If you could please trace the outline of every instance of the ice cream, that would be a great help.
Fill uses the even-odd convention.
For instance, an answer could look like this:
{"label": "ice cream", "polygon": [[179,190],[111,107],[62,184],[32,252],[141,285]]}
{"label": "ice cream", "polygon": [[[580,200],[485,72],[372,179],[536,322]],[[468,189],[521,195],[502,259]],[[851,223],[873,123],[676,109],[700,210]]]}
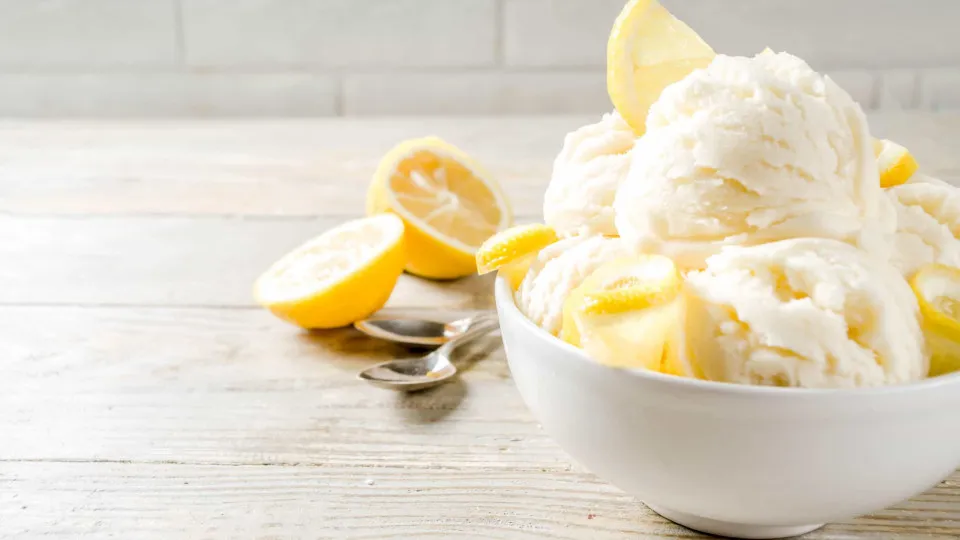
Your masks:
{"label": "ice cream", "polygon": [[551,226],[562,236],[598,234],[615,236],[613,203],[616,190],[629,169],[630,155],[635,139],[634,133],[618,113],[614,112],[603,116],[599,122],[581,127],[565,137],[563,148],[555,160],[551,180],[545,194],[543,207],[545,223]]}
{"label": "ice cream", "polygon": [[921,179],[887,189],[886,193],[893,202],[897,215],[897,226],[892,262],[904,274],[909,276],[923,265],[934,262],[960,268],[960,190],[935,179]]}
{"label": "ice cream", "polygon": [[687,314],[684,328],[687,357],[705,379],[735,383],[816,388],[865,387],[916,381],[926,376],[928,366],[920,327],[917,301],[905,279],[893,266],[845,243],[828,239],[801,238],[748,247],[733,247],[709,258],[705,270],[687,275]]}
{"label": "ice cream", "polygon": [[937,178],[927,175],[919,173],[915,173],[905,184],[915,184],[919,183],[924,184],[933,184],[941,186],[954,187],[955,190],[957,188],[949,183]]}
{"label": "ice cream", "polygon": [[708,256],[728,245],[750,245],[796,237],[836,238],[883,256],[889,252],[895,223],[891,203],[882,195],[869,131],[864,115],[852,98],[829,78],[815,72],[801,60],[788,54],[765,52],[751,58],[718,55],[709,66],[666,88],[647,117],[647,133],[634,145],[631,169],[615,196],[615,223],[621,237],[637,250],[671,255],[681,267],[700,268]]}
{"label": "ice cream", "polygon": [[[767,50],[753,57],[718,56],[692,31],[654,2],[629,2],[615,24],[608,43],[608,91],[618,110],[567,135],[544,199],[545,224],[538,225],[554,244],[544,247],[530,267],[525,264],[542,245],[513,251],[516,261],[502,262],[501,276],[522,275],[516,296],[518,307],[537,325],[585,352],[598,363],[741,384],[815,388],[871,387],[912,382],[926,377],[938,347],[923,333],[932,320],[949,326],[950,367],[956,364],[958,320],[956,304],[924,299],[915,293],[920,277],[946,275],[960,285],[960,190],[918,172],[919,164],[909,150],[893,141],[872,138],[864,112],[845,90],[795,56]],[[674,288],[649,269],[657,259],[674,269]],[[525,239],[526,230],[516,230],[516,238]]]}
{"label": "ice cream", "polygon": [[517,293],[517,303],[523,313],[535,323],[545,330],[555,335],[559,333],[562,324],[563,304],[569,293],[581,283],[585,277],[605,263],[624,253],[622,244],[619,239],[600,236],[581,237],[562,240],[540,251],[521,284]]}

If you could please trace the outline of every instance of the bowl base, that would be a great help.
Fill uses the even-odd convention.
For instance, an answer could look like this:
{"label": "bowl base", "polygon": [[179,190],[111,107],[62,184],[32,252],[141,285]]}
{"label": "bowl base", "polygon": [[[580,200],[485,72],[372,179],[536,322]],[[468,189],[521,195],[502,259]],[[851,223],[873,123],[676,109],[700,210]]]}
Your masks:
{"label": "bowl base", "polygon": [[736,523],[714,520],[664,508],[653,504],[645,503],[652,510],[663,517],[678,524],[693,530],[719,536],[744,539],[760,539],[765,540],[792,537],[802,535],[822,527],[822,524],[795,526],[772,526]]}

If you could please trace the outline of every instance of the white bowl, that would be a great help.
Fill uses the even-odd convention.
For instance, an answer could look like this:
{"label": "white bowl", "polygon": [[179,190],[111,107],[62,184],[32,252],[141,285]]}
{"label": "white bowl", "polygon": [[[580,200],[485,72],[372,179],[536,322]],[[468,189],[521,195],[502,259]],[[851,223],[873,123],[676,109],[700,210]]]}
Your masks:
{"label": "white bowl", "polygon": [[924,491],[951,474],[960,464],[960,373],[908,385],[856,390],[824,390],[754,387],[680,378],[646,371],[608,368],[589,359],[582,352],[540,329],[519,311],[508,283],[497,279],[496,298],[508,363],[523,399],[549,435],[576,460],[602,478],[644,501],[651,509],[679,524],[705,532],[743,538],[776,538],[803,534],[831,521],[843,520],[886,507]]}

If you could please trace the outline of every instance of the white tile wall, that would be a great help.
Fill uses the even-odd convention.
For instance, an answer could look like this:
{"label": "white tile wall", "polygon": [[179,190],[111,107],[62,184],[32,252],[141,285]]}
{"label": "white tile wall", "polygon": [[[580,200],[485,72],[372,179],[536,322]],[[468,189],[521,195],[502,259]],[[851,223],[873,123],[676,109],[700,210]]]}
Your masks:
{"label": "white tile wall", "polygon": [[158,73],[136,74],[0,74],[0,116],[63,117],[140,117],[235,116],[328,116],[338,113],[339,83],[331,76],[308,74],[250,74]]}
{"label": "white tile wall", "polygon": [[960,70],[954,69],[944,69],[925,73],[921,96],[921,106],[936,110],[960,108]]}
{"label": "white tile wall", "polygon": [[876,73],[864,70],[825,70],[824,72],[846,91],[866,109],[871,109],[876,108],[878,100],[877,98],[878,76]]}
{"label": "white tile wall", "polygon": [[920,74],[915,70],[886,70],[879,79],[877,96],[879,100],[877,107],[882,109],[893,110],[907,110],[916,108],[919,104]]}
{"label": "white tile wall", "polygon": [[489,66],[495,63],[494,46],[496,21],[494,0],[182,0],[187,65],[207,67],[262,67],[274,69],[280,67],[362,67]]}
{"label": "white tile wall", "polygon": [[67,68],[100,68],[123,67],[148,69],[175,66],[179,59],[177,32],[177,0],[0,0],[0,69],[16,69],[25,70]]}
{"label": "white tile wall", "polygon": [[[624,0],[0,0],[0,116],[118,116],[557,113],[598,113],[609,110],[603,71],[607,33]],[[867,108],[960,108],[960,33],[953,28],[960,19],[960,0],[662,0],[670,9],[702,34],[720,53],[752,54],[767,46],[801,55],[815,67],[830,74]]]}
{"label": "white tile wall", "polygon": [[612,23],[625,4],[625,0],[594,0],[590,1],[552,0],[510,0],[505,3],[503,23],[503,42],[506,66],[604,66],[607,40]]}
{"label": "white tile wall", "polygon": [[401,112],[405,114],[442,114],[461,115],[511,113],[530,114],[563,112],[576,113],[593,113],[610,110],[612,106],[607,95],[603,70],[592,71],[515,73],[507,72],[399,73],[347,75],[344,84],[344,113],[348,115],[387,115]]}
{"label": "white tile wall", "polygon": [[816,69],[843,68],[865,68],[880,69],[913,67],[960,66],[960,33],[956,30],[960,17],[960,1],[949,0],[662,0],[665,6],[691,26],[719,52],[731,54],[753,54],[767,47],[777,50],[786,50],[805,59]]}

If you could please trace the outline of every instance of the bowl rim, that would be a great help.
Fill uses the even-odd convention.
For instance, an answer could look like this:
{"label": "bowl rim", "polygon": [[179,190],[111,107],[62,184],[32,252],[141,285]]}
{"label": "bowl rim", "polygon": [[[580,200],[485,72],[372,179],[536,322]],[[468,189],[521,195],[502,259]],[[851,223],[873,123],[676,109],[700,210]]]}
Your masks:
{"label": "bowl rim", "polygon": [[[515,296],[512,288],[503,276],[497,275],[494,294],[496,305],[511,318],[518,320],[522,329],[550,346],[559,348],[582,363],[600,370],[615,371],[625,376],[674,387],[678,390],[695,390],[732,395],[747,396],[776,396],[795,399],[826,396],[851,398],[901,395],[933,391],[947,387],[960,386],[960,372],[926,378],[916,382],[868,388],[809,388],[760,386],[712,381],[687,377],[681,377],[635,368],[616,368],[597,363],[578,348],[545,331],[524,315],[516,304]],[[960,393],[960,387],[954,390]]]}

